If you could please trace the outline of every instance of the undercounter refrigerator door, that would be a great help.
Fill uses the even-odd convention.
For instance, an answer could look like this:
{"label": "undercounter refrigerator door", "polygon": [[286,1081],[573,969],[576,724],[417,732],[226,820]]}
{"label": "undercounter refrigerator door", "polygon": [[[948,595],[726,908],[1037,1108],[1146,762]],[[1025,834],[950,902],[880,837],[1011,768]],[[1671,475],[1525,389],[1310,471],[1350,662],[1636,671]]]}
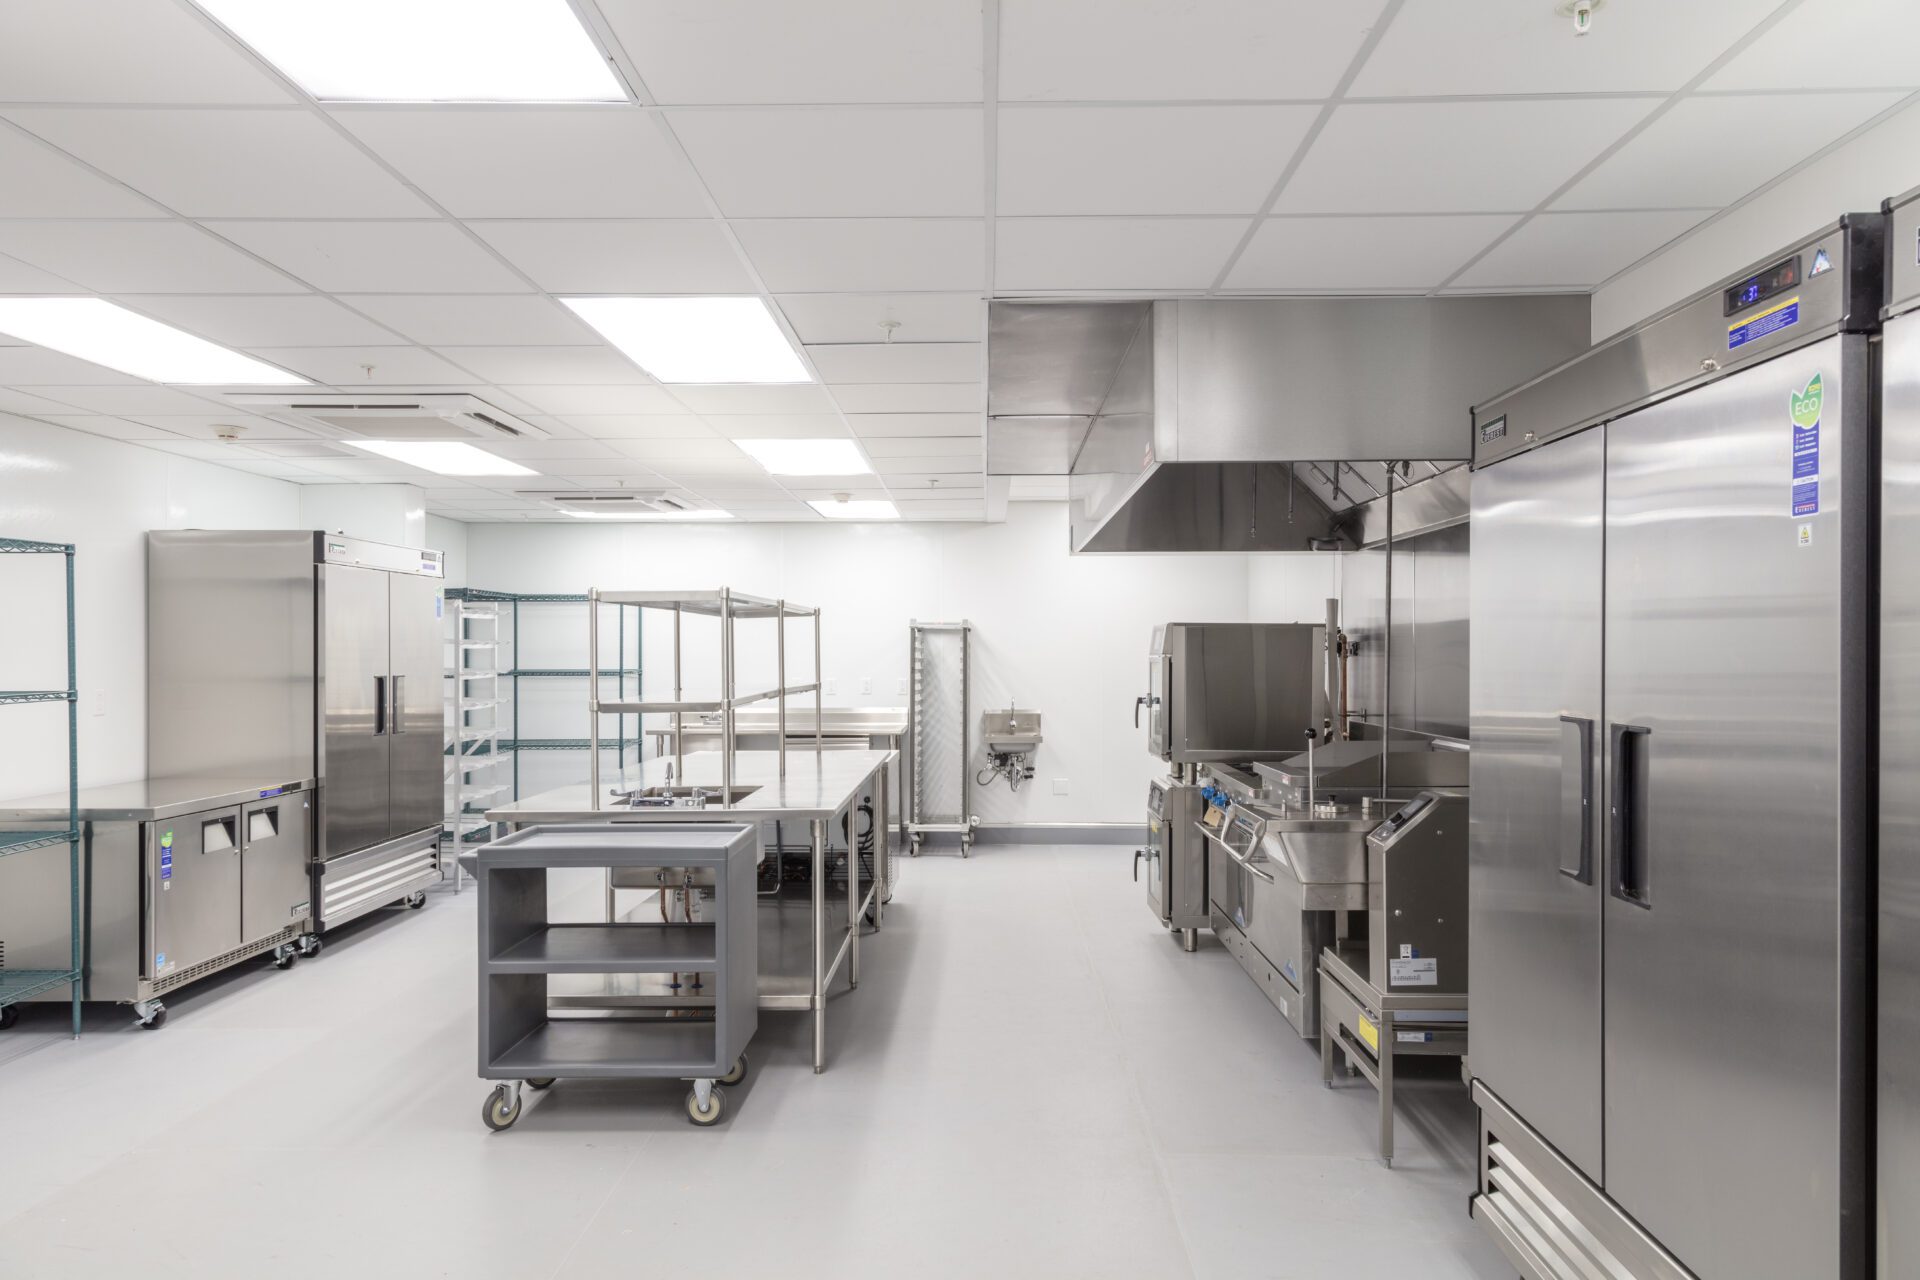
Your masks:
{"label": "undercounter refrigerator door", "polygon": [[1604,428],[1595,428],[1477,471],[1472,479],[1471,658],[1470,970],[1474,974],[1471,1072],[1590,1178],[1601,1179],[1602,1117],[1598,732],[1601,724],[1601,635],[1603,568]]}
{"label": "undercounter refrigerator door", "polygon": [[[339,564],[324,564],[317,569],[321,582],[322,756],[319,795],[321,809],[318,857],[332,859],[386,840],[390,833],[390,755],[388,635],[388,576],[385,571]],[[436,755],[441,746],[435,734]]]}
{"label": "undercounter refrigerator door", "polygon": [[441,686],[443,657],[442,579],[394,572],[390,577],[389,701],[390,705],[391,813],[389,835],[398,837],[441,824],[442,812],[444,705]]}
{"label": "undercounter refrigerator door", "polygon": [[1920,1074],[1920,784],[1920,591],[1920,312],[1887,322],[1883,345],[1883,428],[1880,837],[1878,1125],[1878,1265],[1882,1280],[1896,1280],[1920,1254]]}
{"label": "undercounter refrigerator door", "polygon": [[[1864,338],[1832,337],[1610,423],[1607,439],[1605,760],[1608,816],[1605,921],[1605,1186],[1611,1197],[1702,1278],[1842,1276],[1842,1200],[1858,1190],[1846,1158],[1846,1107],[1860,1091],[1846,1088],[1840,1045],[1849,987],[1842,965],[1842,878],[1858,850],[1843,760],[1863,769],[1850,744],[1865,674],[1845,661],[1848,613],[1870,592],[1845,523],[1871,510],[1872,495],[1853,488],[1871,461],[1871,404]],[[1847,510],[1843,489],[1862,502]]]}

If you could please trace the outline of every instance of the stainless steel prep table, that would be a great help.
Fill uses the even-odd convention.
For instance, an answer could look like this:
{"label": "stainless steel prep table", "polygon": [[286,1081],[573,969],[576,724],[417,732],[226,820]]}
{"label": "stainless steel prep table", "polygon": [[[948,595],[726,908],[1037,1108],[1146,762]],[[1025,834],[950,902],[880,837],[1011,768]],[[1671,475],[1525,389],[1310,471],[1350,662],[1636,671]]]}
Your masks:
{"label": "stainless steel prep table", "polygon": [[[884,922],[885,889],[891,882],[886,776],[898,753],[884,750],[787,750],[785,776],[781,776],[777,752],[740,750],[734,756],[733,783],[738,799],[731,805],[694,808],[684,804],[636,809],[604,797],[606,807],[594,808],[592,791],[586,784],[557,788],[486,812],[487,821],[514,826],[573,822],[744,822],[802,821],[808,824],[813,864],[809,913],[812,963],[804,989],[794,990],[762,975],[759,1005],[764,1010],[811,1011],[813,1018],[813,1069],[825,1069],[825,992],[844,961],[853,986],[859,982],[859,918],[871,909],[876,929]],[[862,891],[857,852],[849,850],[847,883],[847,925],[830,954],[828,942],[828,825],[865,795],[874,797],[874,883]],[[617,790],[705,788],[719,794],[723,761],[719,752],[700,752],[684,757],[684,775],[669,778],[673,758],[658,758],[623,769]]]}
{"label": "stainless steel prep table", "polygon": [[[78,795],[83,850],[84,998],[132,1004],[143,1025],[156,1028],[166,1017],[162,994],[269,950],[284,964],[296,953],[318,950],[312,930],[308,874],[313,779],[218,775],[186,775],[83,788]],[[64,863],[55,883],[22,857],[0,868],[0,934],[15,965],[24,965],[38,953],[68,955]],[[0,804],[0,829],[38,828],[68,818],[68,793],[64,791]]]}
{"label": "stainless steel prep table", "polygon": [[[901,752],[907,740],[907,709],[902,707],[827,708],[821,712],[821,731],[827,751],[868,749]],[[740,750],[772,749],[778,741],[780,718],[779,709],[755,706],[735,711],[735,741]],[[719,713],[707,713],[685,718],[680,730],[686,751],[718,750],[723,736]],[[790,750],[812,746],[815,736],[813,708],[804,706],[787,709],[785,730]],[[675,754],[675,728],[670,722],[662,727],[649,727],[646,732],[659,756]],[[900,765],[889,768],[889,812],[904,820],[905,808],[900,803]]]}

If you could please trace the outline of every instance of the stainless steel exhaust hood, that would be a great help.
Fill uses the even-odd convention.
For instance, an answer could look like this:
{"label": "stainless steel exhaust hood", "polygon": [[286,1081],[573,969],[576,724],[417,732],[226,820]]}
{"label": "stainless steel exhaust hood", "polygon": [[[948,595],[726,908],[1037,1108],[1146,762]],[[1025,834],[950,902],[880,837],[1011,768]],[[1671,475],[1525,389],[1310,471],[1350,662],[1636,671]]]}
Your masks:
{"label": "stainless steel exhaust hood", "polygon": [[1470,456],[1469,406],[1587,348],[1589,320],[1584,294],[1453,298],[1227,299],[1096,302],[1001,301],[990,304],[987,451],[989,474],[1068,474],[1072,546],[1079,552],[1298,551],[1331,537],[1356,546],[1362,535],[1348,513],[1394,488],[1425,479]]}

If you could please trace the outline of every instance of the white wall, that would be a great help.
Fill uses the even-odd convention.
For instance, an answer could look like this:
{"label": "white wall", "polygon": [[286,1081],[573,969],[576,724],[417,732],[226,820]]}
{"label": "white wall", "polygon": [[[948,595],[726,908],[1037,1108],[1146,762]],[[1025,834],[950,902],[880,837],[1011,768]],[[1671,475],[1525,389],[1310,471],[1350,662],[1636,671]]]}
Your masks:
{"label": "white wall", "polygon": [[1343,558],[1340,554],[1287,552],[1248,555],[1248,620],[1259,622],[1294,622],[1317,623],[1325,620],[1325,600],[1340,596],[1340,568]]}
{"label": "white wall", "polygon": [[[982,822],[1142,822],[1145,783],[1155,769],[1131,720],[1153,625],[1172,619],[1238,621],[1247,618],[1248,564],[1244,555],[1070,556],[1064,503],[1013,503],[1004,524],[697,525],[622,523],[564,525],[469,524],[469,584],[508,591],[577,592],[592,588],[708,589],[721,586],[823,607],[823,668],[830,705],[905,705],[909,619],[968,619],[974,623],[974,710],[1017,702],[1043,711],[1045,735],[1034,780],[1014,796],[1001,784],[975,792]],[[584,666],[583,610],[553,605],[544,626],[523,613],[522,661],[527,665]],[[555,681],[537,691],[522,683],[526,736],[581,736],[584,694],[575,682]],[[647,692],[662,693],[670,668],[666,625],[648,622]],[[771,673],[768,651],[748,648],[748,623],[741,626],[740,680],[744,687]],[[523,761],[523,794],[530,772],[557,782],[550,770],[582,771],[579,759]],[[685,670],[689,698],[712,669],[688,652]],[[1326,593],[1316,580],[1311,617]],[[1067,795],[1054,794],[1055,779],[1066,780]]]}
{"label": "white wall", "polygon": [[353,483],[300,486],[300,524],[312,528],[404,547],[422,547],[425,542],[426,517],[424,491],[418,486],[399,483],[380,484]]}
{"label": "white wall", "polygon": [[446,587],[466,586],[466,568],[468,552],[467,525],[459,521],[429,515],[424,518],[422,541],[414,545],[444,552],[443,567]]}
{"label": "white wall", "polygon": [[1920,185],[1920,104],[1902,110],[1744,204],[1602,286],[1592,297],[1592,335],[1596,343],[1735,273],[1846,212],[1877,209],[1883,199]]}
{"label": "white wall", "polygon": [[[291,484],[0,413],[0,536],[76,544],[77,663],[81,684],[80,753],[82,786],[130,780],[146,774],[145,533],[152,528],[286,528],[301,523],[300,489]],[[7,604],[0,625],[0,688],[65,687],[62,557],[0,556],[0,597]],[[17,798],[65,786],[64,706],[47,704],[0,708],[0,795]]]}

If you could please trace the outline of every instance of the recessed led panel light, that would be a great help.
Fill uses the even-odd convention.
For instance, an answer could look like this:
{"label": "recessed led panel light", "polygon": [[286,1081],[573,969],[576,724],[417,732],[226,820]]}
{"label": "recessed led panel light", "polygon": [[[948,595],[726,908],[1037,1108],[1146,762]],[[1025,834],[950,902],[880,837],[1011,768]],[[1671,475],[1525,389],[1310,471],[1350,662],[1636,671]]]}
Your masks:
{"label": "recessed led panel light", "polygon": [[100,299],[76,297],[0,297],[0,333],[151,381],[185,385],[306,385],[306,379]]}
{"label": "recessed led panel light", "polygon": [[889,500],[871,499],[815,499],[807,503],[822,516],[834,519],[861,520],[885,520],[898,519],[899,515],[894,503]]}
{"label": "recessed led panel light", "polygon": [[793,476],[835,476],[869,474],[873,470],[854,441],[845,437],[820,439],[741,439],[733,442],[757,461],[771,474]]}
{"label": "recessed led panel light", "polygon": [[343,443],[439,474],[453,476],[537,475],[533,470],[465,443],[456,441],[368,441],[348,440]]}
{"label": "recessed led panel light", "polygon": [[701,508],[670,512],[629,512],[568,510],[567,514],[576,518],[633,521],[689,521],[719,519],[732,519],[731,514],[723,510],[708,508]]}
{"label": "recessed led panel light", "polygon": [[813,380],[761,299],[749,297],[579,297],[561,299],[567,306],[658,381],[677,384],[802,383]]}
{"label": "recessed led panel light", "polygon": [[566,0],[197,0],[203,9],[314,97],[326,101],[463,102],[530,101],[626,101],[628,97]]}

